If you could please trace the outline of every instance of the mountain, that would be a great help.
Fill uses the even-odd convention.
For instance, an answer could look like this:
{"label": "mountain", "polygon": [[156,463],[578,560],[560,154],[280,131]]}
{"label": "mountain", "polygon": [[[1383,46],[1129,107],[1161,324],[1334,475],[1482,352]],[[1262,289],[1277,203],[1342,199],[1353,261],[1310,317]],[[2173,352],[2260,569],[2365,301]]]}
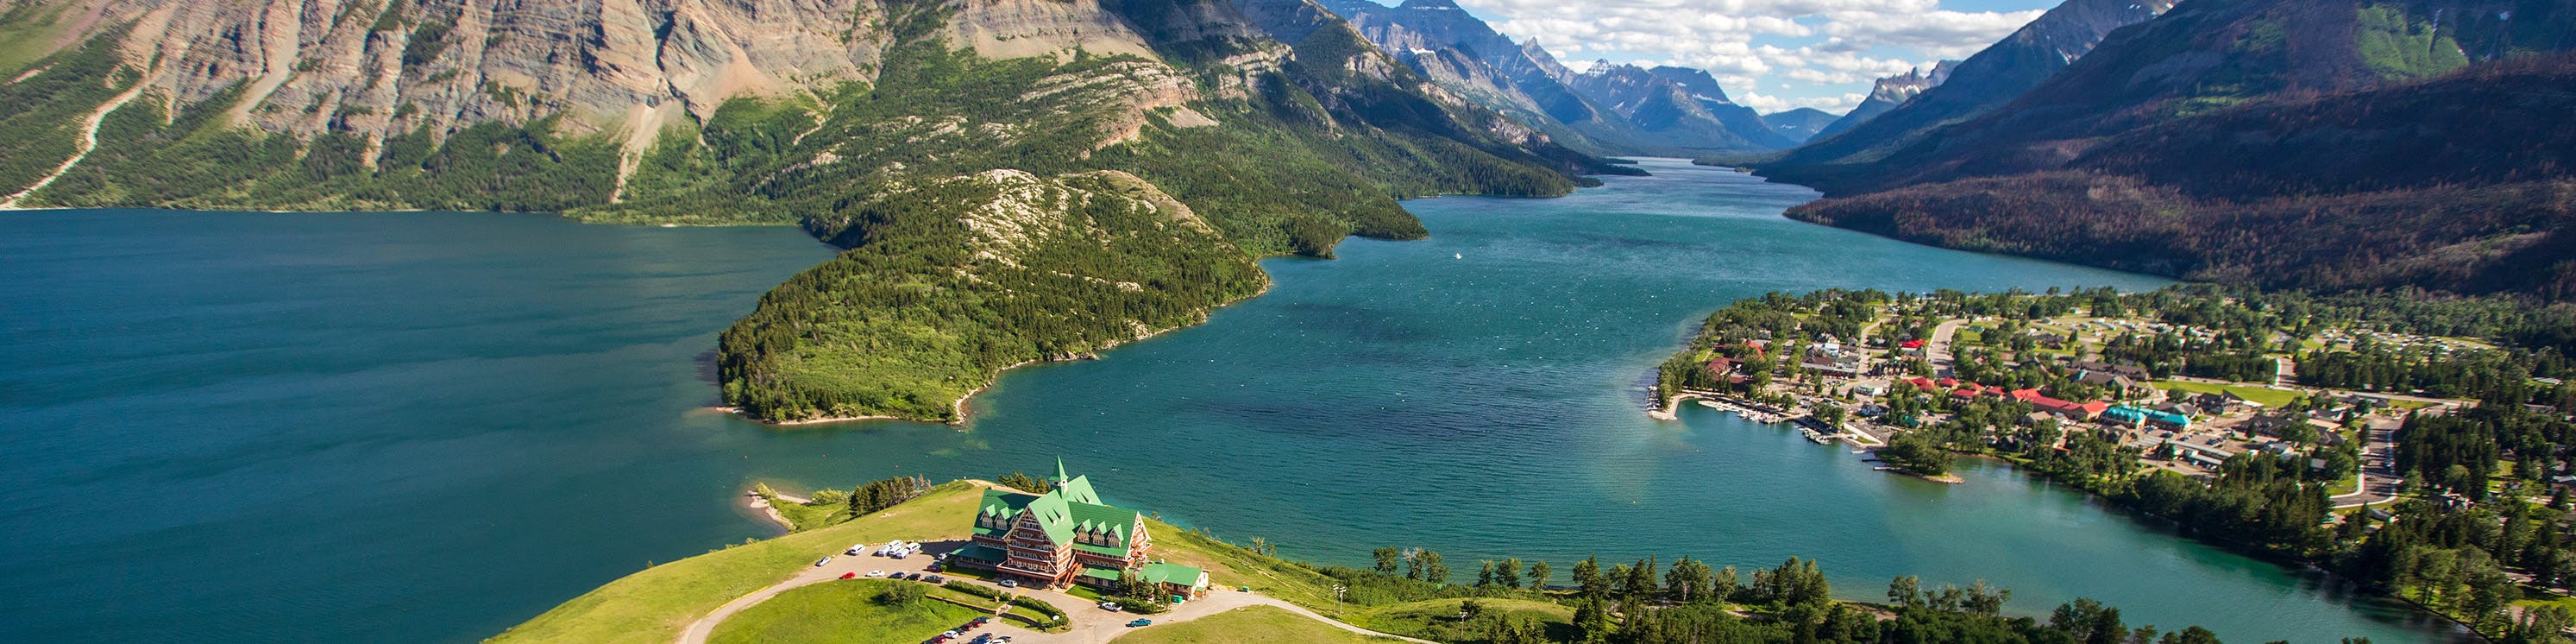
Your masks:
{"label": "mountain", "polygon": [[1369,0],[1323,0],[1321,5],[1348,20],[1371,41],[1451,93],[1539,129],[1565,145],[1596,154],[1643,154],[1689,156],[1715,151],[1769,150],[1789,143],[1760,124],[1758,115],[1727,102],[1712,78],[1699,94],[1715,98],[1715,109],[1665,78],[1673,73],[1636,69],[1574,73],[1534,41],[1516,43],[1449,0],[1408,0],[1392,8]]}
{"label": "mountain", "polygon": [[1783,136],[1796,143],[1802,143],[1820,134],[1823,130],[1844,117],[1810,107],[1801,107],[1786,111],[1762,115],[1762,120]]}
{"label": "mountain", "polygon": [[2514,292],[2562,301],[2576,293],[2576,131],[2565,124],[2576,106],[2576,0],[2418,0],[2397,5],[2340,0],[2191,0],[2156,20],[2116,32],[2089,55],[2005,107],[1947,127],[1825,185],[1830,198],[1793,209],[1792,217],[1951,246],[2033,255],[2195,279],[2332,290],[2410,287],[2471,293]]}
{"label": "mountain", "polygon": [[1893,149],[1917,142],[1944,125],[1968,119],[2011,101],[2086,55],[2114,29],[2151,20],[2175,5],[2171,0],[2067,0],[2020,29],[1955,66],[1942,82],[1887,112],[1775,158],[1755,164],[1758,172],[1776,180],[1812,185],[1859,172],[1845,166],[1876,159]]}
{"label": "mountain", "polygon": [[1452,193],[1563,195],[1604,164],[1432,83],[1308,0],[816,0],[791,4],[670,0],[246,2],[1,0],[0,195],[17,206],[551,211],[599,223],[798,225],[847,252],[783,285],[724,335],[718,359],[726,401],[761,419],[786,420],[860,416],[954,419],[957,399],[1013,364],[1080,355],[1190,321],[1267,283],[1251,258],[1287,252],[1326,257],[1345,234],[1404,239],[1427,234],[1396,197]]}
{"label": "mountain", "polygon": [[1816,132],[1818,137],[1840,133],[1892,110],[1926,91],[1943,83],[1960,61],[1945,60],[1938,62],[1928,74],[1918,68],[1909,70],[1906,74],[1884,77],[1876,80],[1872,91],[1864,101],[1842,117]]}
{"label": "mountain", "polygon": [[[1628,120],[1637,130],[1664,143],[1646,152],[1677,152],[1683,156],[1719,152],[1775,149],[1786,146],[1787,140],[1769,129],[1752,110],[1723,101],[1723,92],[1715,93],[1713,100],[1647,68],[1629,64],[1611,64],[1604,61],[1562,79],[1578,93]],[[1711,102],[1736,119],[1733,124],[1710,108]],[[1711,79],[1707,89],[1716,89]]]}
{"label": "mountain", "polygon": [[1795,146],[1798,142],[1779,132],[1754,109],[1737,104],[1730,100],[1716,79],[1705,70],[1670,66],[1659,66],[1648,69],[1650,74],[1672,83],[1727,129],[1732,134],[1756,146],[1775,149]]}

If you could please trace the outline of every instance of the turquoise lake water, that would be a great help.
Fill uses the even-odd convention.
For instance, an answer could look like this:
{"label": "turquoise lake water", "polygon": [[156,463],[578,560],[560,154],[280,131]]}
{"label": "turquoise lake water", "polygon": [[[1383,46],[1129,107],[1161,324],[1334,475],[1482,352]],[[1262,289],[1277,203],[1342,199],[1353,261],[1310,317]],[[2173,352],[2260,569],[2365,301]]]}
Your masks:
{"label": "turquoise lake water", "polygon": [[668,229],[586,226],[537,215],[41,212],[0,215],[0,424],[0,588],[0,641],[474,641],[638,568],[772,532],[735,509],[734,494],[754,480],[837,487],[900,473],[946,478],[1049,469],[1058,455],[1099,482],[1105,496],[1239,542],[1265,536],[1290,557],[1356,565],[1382,545],[1431,547],[1470,572],[1476,559],[1625,560],[1686,555],[1750,569],[1795,555],[1819,558],[1842,596],[1873,599],[1899,573],[1963,585],[1978,578],[2015,590],[2010,611],[2034,615],[2080,595],[2117,605],[2132,625],[2206,625],[2230,641],[2444,641],[2458,636],[2446,623],[2351,594],[2331,581],[2205,547],[2004,468],[1970,466],[1967,485],[1946,486],[1876,473],[1847,451],[1691,405],[1675,423],[1643,416],[1643,378],[1703,314],[1731,300],[1772,290],[2159,286],[2153,278],[1914,246],[1779,218],[1813,192],[1677,162],[1648,161],[1656,174],[1553,200],[1446,198],[1409,202],[1435,236],[1419,242],[1349,241],[1337,261],[1267,260],[1278,287],[1189,328],[1086,361],[1015,370],[974,403],[968,428],[881,421],[779,431],[713,413],[703,360],[715,334],[772,285],[831,253],[792,229]]}

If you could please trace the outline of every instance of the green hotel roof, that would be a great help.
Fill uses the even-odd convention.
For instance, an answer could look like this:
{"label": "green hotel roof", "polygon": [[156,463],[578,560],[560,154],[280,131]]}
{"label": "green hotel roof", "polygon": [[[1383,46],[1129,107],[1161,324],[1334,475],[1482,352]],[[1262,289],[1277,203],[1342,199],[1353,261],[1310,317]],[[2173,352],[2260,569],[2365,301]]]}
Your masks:
{"label": "green hotel roof", "polygon": [[[1050,540],[1056,543],[1073,543],[1076,531],[1098,528],[1111,532],[1121,546],[1125,545],[1142,514],[1136,511],[1100,504],[1085,477],[1074,477],[1060,484],[1057,489],[1041,496],[999,489],[987,489],[979,505],[979,516],[997,515],[1012,519],[1023,512],[1032,512]],[[1094,552],[1123,556],[1124,549],[1076,544]],[[979,526],[974,527],[974,535],[1002,536],[1008,530]]]}
{"label": "green hotel roof", "polygon": [[1197,586],[1205,571],[1195,567],[1165,563],[1155,563],[1144,566],[1140,572],[1140,577],[1147,582],[1160,584],[1164,583],[1189,586]]}

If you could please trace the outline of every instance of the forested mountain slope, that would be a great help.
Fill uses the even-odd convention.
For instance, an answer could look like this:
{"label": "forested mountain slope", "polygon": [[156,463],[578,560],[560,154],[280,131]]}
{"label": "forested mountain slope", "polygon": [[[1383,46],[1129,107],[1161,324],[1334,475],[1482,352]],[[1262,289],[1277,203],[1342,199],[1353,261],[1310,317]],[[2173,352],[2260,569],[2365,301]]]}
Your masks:
{"label": "forested mountain slope", "polygon": [[[1074,355],[1192,320],[1263,283],[1249,258],[1286,251],[1324,256],[1346,233],[1409,239],[1426,233],[1395,199],[1441,193],[1563,195],[1600,164],[1494,112],[1442,91],[1307,0],[852,0],[760,4],[685,0],[567,0],[493,5],[460,0],[199,2],[172,0],[0,0],[0,32],[15,35],[0,85],[0,195],[54,176],[20,205],[323,209],[400,208],[558,211],[593,221],[700,224],[795,223],[850,252],[790,282],[724,337],[726,398],[759,417],[782,420],[865,415],[952,418],[951,401],[1013,363]],[[1027,235],[1027,243],[990,243],[994,225]],[[55,174],[82,149],[93,117],[98,146]]]}
{"label": "forested mountain slope", "polygon": [[1765,177],[1815,186],[1869,171],[1852,166],[1877,160],[1890,151],[1917,143],[1947,125],[1969,119],[2008,103],[2089,53],[2114,29],[2151,20],[2176,4],[2171,0],[2067,0],[2019,30],[1956,65],[1939,84],[1885,112],[1773,158],[1754,164]]}
{"label": "forested mountain slope", "polygon": [[1832,198],[1793,209],[1793,217],[1952,246],[2024,254],[2201,279],[2320,289],[2364,289],[2410,286],[2465,292],[2515,292],[2562,300],[2576,295],[2576,175],[2576,127],[2576,58],[2562,51],[2576,46],[2576,2],[2425,0],[2400,4],[2304,0],[2189,0],[2163,18],[2116,34],[2092,54],[2011,105],[1896,153],[1843,181],[1826,183]]}

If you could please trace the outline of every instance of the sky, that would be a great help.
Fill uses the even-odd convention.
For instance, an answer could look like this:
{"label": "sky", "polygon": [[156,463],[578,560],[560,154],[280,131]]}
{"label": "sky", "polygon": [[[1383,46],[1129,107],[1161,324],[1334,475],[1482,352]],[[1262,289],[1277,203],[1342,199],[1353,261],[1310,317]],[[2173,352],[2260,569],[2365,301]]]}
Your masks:
{"label": "sky", "polygon": [[1839,114],[1860,103],[1876,79],[1946,59],[1964,58],[2007,35],[2057,4],[2057,0],[1454,0],[1513,40],[1535,39],[1570,66],[1581,69],[1598,60],[1646,65],[1667,64],[1705,69],[1715,75],[1734,101],[1768,113],[1810,106]]}

